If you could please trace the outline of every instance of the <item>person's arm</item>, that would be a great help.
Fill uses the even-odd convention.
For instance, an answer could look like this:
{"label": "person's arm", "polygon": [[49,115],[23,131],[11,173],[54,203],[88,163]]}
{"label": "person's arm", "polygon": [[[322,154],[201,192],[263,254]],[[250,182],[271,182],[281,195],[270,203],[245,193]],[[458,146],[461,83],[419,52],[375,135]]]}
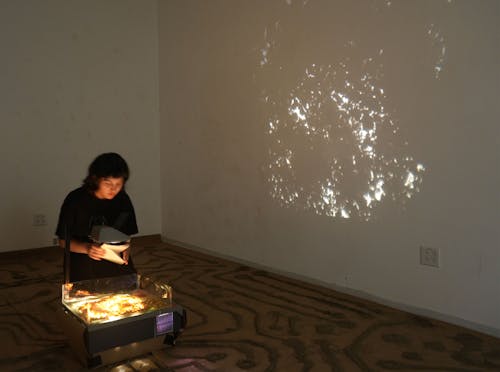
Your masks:
{"label": "person's arm", "polygon": [[[74,253],[86,254],[91,258],[95,260],[101,260],[105,252],[104,249],[98,246],[91,243],[87,243],[74,240],[70,240],[70,251]],[[59,247],[65,248],[66,243],[65,240],[59,239]]]}

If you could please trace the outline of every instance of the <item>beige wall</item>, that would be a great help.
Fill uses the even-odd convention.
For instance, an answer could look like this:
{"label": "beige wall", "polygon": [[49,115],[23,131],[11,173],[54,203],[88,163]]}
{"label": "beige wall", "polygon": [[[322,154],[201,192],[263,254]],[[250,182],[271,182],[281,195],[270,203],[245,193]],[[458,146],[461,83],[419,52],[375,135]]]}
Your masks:
{"label": "beige wall", "polygon": [[[418,309],[500,335],[500,257],[498,227],[499,97],[498,48],[499,1],[296,1],[180,1],[159,2],[162,232],[164,238],[360,293],[413,309]],[[440,249],[441,268],[419,265],[419,247],[423,245]],[[361,127],[375,132],[363,134]]]}
{"label": "beige wall", "polygon": [[[128,160],[133,173],[128,189],[136,207],[141,235],[162,232],[163,237],[271,268],[439,316],[500,335],[498,206],[498,88],[498,1],[438,1],[231,1],[13,1],[0,1],[1,84],[0,89],[0,164],[2,172],[0,211],[1,252],[51,245],[60,203],[67,192],[79,184],[91,159],[101,151],[120,151]],[[373,152],[361,153],[360,125],[369,126],[360,116],[374,111],[377,134],[362,143],[373,145]],[[440,248],[441,268],[418,265],[419,245]],[[370,188],[370,169],[384,180],[382,199],[367,206],[363,194],[376,195]],[[46,214],[47,226],[32,227],[34,214]],[[412,190],[403,185],[409,170],[417,176]],[[340,217],[342,207],[350,218]],[[379,90],[370,96],[371,85]],[[426,171],[415,171],[420,163]]]}
{"label": "beige wall", "polygon": [[[90,161],[100,152],[119,151],[127,160],[132,171],[128,189],[136,208],[140,234],[151,234],[160,232],[159,138],[157,5],[156,1],[66,1],[7,0],[0,2],[0,46],[3,54],[0,60],[0,167],[2,174],[0,185],[0,220],[1,252],[52,245],[60,204],[70,190],[80,185]],[[34,214],[45,214],[47,223],[44,227],[32,227]]]}

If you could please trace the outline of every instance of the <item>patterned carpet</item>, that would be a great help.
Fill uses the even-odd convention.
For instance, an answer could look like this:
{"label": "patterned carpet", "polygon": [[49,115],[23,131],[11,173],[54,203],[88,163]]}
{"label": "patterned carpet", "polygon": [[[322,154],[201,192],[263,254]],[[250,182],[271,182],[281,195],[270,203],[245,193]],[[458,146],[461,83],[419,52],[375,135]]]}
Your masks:
{"label": "patterned carpet", "polygon": [[[171,284],[174,290],[174,300],[188,311],[188,325],[175,346],[110,365],[97,367],[95,371],[287,371],[500,371],[500,340],[495,338],[459,327],[413,315],[320,287],[315,286],[161,242],[158,235],[133,239],[135,265],[141,273]],[[68,345],[55,315],[61,305],[62,249],[51,247],[28,251],[1,254],[0,291],[0,371],[76,371],[84,369]]]}

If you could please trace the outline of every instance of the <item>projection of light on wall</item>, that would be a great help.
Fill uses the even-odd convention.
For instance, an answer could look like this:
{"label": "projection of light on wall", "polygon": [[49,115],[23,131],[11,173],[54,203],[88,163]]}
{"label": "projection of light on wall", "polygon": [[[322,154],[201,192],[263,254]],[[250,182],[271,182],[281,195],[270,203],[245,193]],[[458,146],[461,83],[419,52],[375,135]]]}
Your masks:
{"label": "projection of light on wall", "polygon": [[[382,48],[361,60],[348,57],[359,53],[351,53],[356,44],[355,40],[346,40],[343,57],[335,63],[313,63],[305,67],[286,92],[268,89],[263,90],[263,98],[269,113],[266,124],[269,146],[268,181],[271,196],[283,206],[299,208],[313,211],[317,214],[337,218],[359,218],[367,220],[374,216],[374,211],[385,201],[389,199],[401,206],[420,191],[426,167],[411,155],[408,142],[403,138],[391,102],[384,89],[383,80],[384,69]],[[264,44],[260,51],[260,67],[277,72],[288,67],[273,65],[272,56],[279,43],[273,36],[280,34],[281,23],[277,22],[264,32]],[[444,66],[446,49],[444,39],[435,25],[431,25],[421,33],[439,53],[434,70],[434,78],[438,78]],[[386,1],[385,6],[390,7],[392,2]]]}
{"label": "projection of light on wall", "polygon": [[[357,79],[349,76],[348,61],[340,63],[336,66],[309,66],[290,93],[286,104],[287,115],[276,114],[268,123],[268,134],[273,141],[269,153],[271,160],[269,164],[271,195],[285,205],[300,205],[319,214],[334,217],[350,218],[354,215],[369,218],[374,208],[388,196],[395,200],[412,197],[421,184],[424,167],[403,151],[407,143],[400,143],[397,126],[385,108],[386,97],[383,89],[377,85],[376,74],[369,72],[372,60],[366,58],[364,75]],[[267,101],[279,110],[280,102],[273,102],[269,96]],[[308,163],[309,159],[315,159],[315,164]]]}
{"label": "projection of light on wall", "polygon": [[437,51],[437,61],[434,67],[435,77],[437,80],[439,77],[439,75],[443,68],[445,62],[446,50],[445,41],[439,30],[437,30],[435,25],[431,24],[428,30],[428,35],[431,40],[433,46]]}

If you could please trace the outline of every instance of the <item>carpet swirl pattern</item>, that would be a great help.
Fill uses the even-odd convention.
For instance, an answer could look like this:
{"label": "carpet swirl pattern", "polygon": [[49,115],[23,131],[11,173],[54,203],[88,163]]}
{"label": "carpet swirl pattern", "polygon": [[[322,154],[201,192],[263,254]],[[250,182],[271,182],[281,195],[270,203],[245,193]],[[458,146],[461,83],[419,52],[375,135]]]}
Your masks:
{"label": "carpet swirl pattern", "polygon": [[[135,265],[141,273],[173,285],[174,300],[187,310],[189,324],[174,346],[95,369],[101,371],[318,371],[500,371],[500,339],[446,323],[414,315],[331,290],[260,270],[184,248],[161,242],[158,236],[134,238],[133,244]],[[56,246],[23,252],[3,253],[0,257],[3,266],[0,272],[0,370],[5,371],[70,371],[85,370],[71,350],[54,314],[61,305],[62,251]]]}

